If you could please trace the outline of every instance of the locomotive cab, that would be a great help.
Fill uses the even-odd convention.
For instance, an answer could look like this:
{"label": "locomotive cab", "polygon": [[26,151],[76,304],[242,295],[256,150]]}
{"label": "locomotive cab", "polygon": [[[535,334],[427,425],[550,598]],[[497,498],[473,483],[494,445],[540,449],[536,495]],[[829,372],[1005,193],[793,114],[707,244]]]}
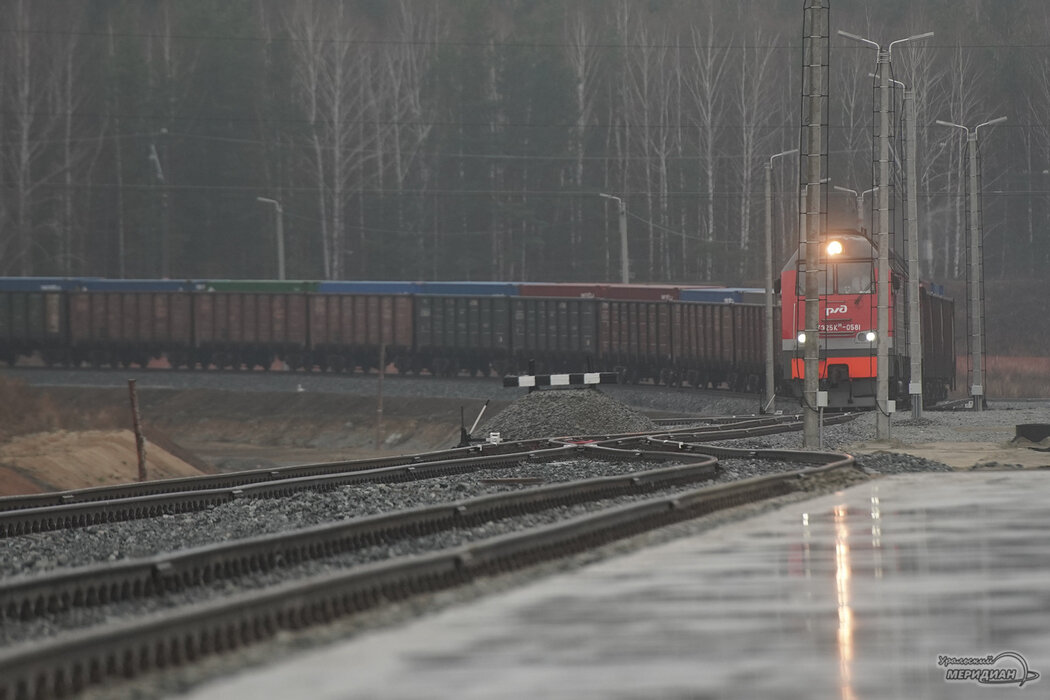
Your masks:
{"label": "locomotive cab", "polygon": [[[781,272],[782,316],[781,340],[784,378],[792,393],[801,398],[805,374],[805,347],[808,342],[819,342],[818,374],[820,390],[828,392],[828,406],[844,408],[873,407],[876,397],[878,320],[877,287],[877,247],[864,233],[851,229],[831,231],[821,240],[818,267],[818,338],[806,338],[805,306],[806,302],[806,264],[797,250]],[[896,356],[890,362],[891,397],[897,395],[900,359]],[[890,352],[894,356],[894,320],[891,312],[888,333]],[[895,288],[890,286],[890,309],[894,308]]]}

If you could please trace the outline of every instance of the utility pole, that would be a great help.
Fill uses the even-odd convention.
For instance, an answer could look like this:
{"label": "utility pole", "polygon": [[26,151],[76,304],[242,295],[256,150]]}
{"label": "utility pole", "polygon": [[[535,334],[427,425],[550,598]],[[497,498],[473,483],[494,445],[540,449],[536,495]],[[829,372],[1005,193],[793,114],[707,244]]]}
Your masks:
{"label": "utility pole", "polygon": [[907,201],[907,248],[908,260],[909,336],[910,377],[909,388],[913,419],[922,418],[923,388],[922,363],[923,357],[923,343],[921,335],[920,306],[920,283],[917,198],[917,138],[915,92],[904,87],[904,115],[906,139],[906,170],[905,181]]}
{"label": "utility pole", "polygon": [[932,32],[912,36],[891,42],[884,47],[877,42],[839,30],[841,36],[873,46],[878,51],[877,70],[879,85],[879,135],[878,168],[879,180],[876,184],[879,196],[878,215],[878,230],[877,303],[878,307],[877,342],[876,430],[878,440],[890,440],[891,416],[896,407],[889,400],[889,294],[892,277],[890,266],[890,189],[892,185],[890,178],[890,77],[893,45],[933,36]]}
{"label": "utility pole", "polygon": [[1007,118],[1003,116],[983,123],[971,129],[961,125],[937,119],[936,124],[962,129],[967,136],[969,175],[970,253],[970,266],[968,284],[968,291],[970,299],[970,313],[972,381],[970,392],[974,411],[982,412],[984,399],[984,376],[983,369],[984,347],[983,310],[983,249],[980,217],[978,171],[978,130],[983,127],[1005,122]]}
{"label": "utility pole", "polygon": [[772,209],[773,205],[772,188],[772,172],[774,159],[799,152],[796,148],[775,154],[769,158],[765,170],[765,313],[766,335],[765,399],[760,413],[772,412],[775,400],[775,340],[773,290],[773,238]]}
{"label": "utility pole", "polygon": [[804,177],[805,218],[800,218],[800,260],[805,259],[805,324],[803,414],[803,448],[820,448],[819,391],[819,250],[821,227],[821,183],[827,148],[824,142],[829,74],[829,0],[806,0],[804,7],[803,38],[803,127],[800,144],[800,169]]}
{"label": "utility pole", "polygon": [[623,284],[629,284],[629,264],[627,234],[627,220],[626,205],[623,199],[619,197],[603,193],[599,193],[599,197],[615,200],[618,204],[621,259],[621,280]]}

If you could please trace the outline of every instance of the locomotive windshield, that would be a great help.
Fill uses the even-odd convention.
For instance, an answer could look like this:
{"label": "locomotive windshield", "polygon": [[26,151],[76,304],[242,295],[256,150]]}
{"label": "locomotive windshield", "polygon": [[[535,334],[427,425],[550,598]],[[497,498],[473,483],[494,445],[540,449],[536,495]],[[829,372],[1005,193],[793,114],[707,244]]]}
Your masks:
{"label": "locomotive windshield", "polygon": [[[818,275],[818,294],[822,296],[829,294],[857,294],[870,293],[872,289],[872,267],[871,262],[866,260],[835,263],[828,266],[826,272]],[[805,295],[805,276],[804,272],[797,277],[797,293],[800,297]]]}

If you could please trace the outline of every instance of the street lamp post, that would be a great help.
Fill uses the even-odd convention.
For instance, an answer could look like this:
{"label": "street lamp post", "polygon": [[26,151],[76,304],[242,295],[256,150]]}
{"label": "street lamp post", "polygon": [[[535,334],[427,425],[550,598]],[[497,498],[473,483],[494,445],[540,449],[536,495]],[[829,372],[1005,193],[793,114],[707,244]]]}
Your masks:
{"label": "street lamp post", "polygon": [[921,334],[920,307],[920,283],[918,227],[917,176],[917,116],[914,90],[904,87],[904,114],[906,141],[906,170],[905,179],[907,200],[906,204],[908,225],[907,231],[909,318],[909,346],[910,368],[909,393],[912,406],[912,419],[922,418],[923,402],[923,340]]}
{"label": "street lamp post", "polygon": [[865,196],[879,189],[878,187],[873,187],[858,193],[857,191],[850,188],[834,185],[833,188],[838,191],[852,195],[855,201],[857,216],[858,231],[862,231],[864,222],[863,217],[863,205]]}
{"label": "street lamp post", "polygon": [[912,36],[891,42],[884,47],[877,42],[839,30],[838,35],[873,46],[878,50],[880,109],[879,158],[879,181],[875,184],[879,188],[878,227],[878,273],[877,290],[878,294],[876,430],[878,439],[890,439],[890,417],[894,407],[889,402],[889,286],[891,279],[889,266],[890,226],[889,198],[890,192],[890,117],[889,113],[890,93],[890,71],[893,45],[934,36],[932,32]]}
{"label": "street lamp post", "polygon": [[977,160],[977,150],[978,130],[983,127],[1005,122],[1007,118],[1003,116],[980,124],[972,129],[962,125],[941,120],[935,120],[938,125],[962,129],[967,135],[969,174],[970,241],[971,251],[970,272],[968,282],[971,312],[971,360],[973,368],[971,395],[974,411],[982,411],[984,399],[983,357],[984,353],[984,335],[981,302],[983,294],[983,278],[979,213],[979,202]]}
{"label": "street lamp post", "polygon": [[773,306],[773,241],[772,208],[772,172],[774,160],[787,155],[798,153],[799,149],[795,148],[772,155],[766,164],[765,171],[765,311],[766,337],[766,382],[765,399],[760,413],[772,412],[775,396],[775,348],[774,339],[775,335]]}
{"label": "street lamp post", "polygon": [[256,201],[273,205],[275,209],[276,221],[277,254],[278,272],[278,276],[279,280],[286,280],[285,267],[285,252],[283,226],[283,210],[279,201],[275,199],[267,198],[259,196]]}
{"label": "street lamp post", "polygon": [[626,206],[624,200],[619,197],[603,193],[599,193],[599,197],[615,200],[618,204],[621,257],[621,280],[623,284],[629,284],[629,265],[627,235],[627,223]]}

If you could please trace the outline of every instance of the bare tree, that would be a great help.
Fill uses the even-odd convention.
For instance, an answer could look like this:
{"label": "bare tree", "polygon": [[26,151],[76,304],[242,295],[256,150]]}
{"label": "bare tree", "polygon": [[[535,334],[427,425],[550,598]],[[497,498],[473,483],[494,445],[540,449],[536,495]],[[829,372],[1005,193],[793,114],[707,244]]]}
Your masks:
{"label": "bare tree", "polygon": [[286,27],[293,40],[291,44],[295,79],[294,86],[303,102],[308,125],[305,136],[309,145],[308,170],[306,174],[315,186],[322,237],[324,274],[327,279],[340,279],[346,271],[347,232],[347,206],[353,194],[362,188],[365,162],[375,155],[378,138],[376,131],[366,127],[377,117],[369,83],[373,62],[373,54],[360,49],[361,34],[346,3],[302,2],[291,5],[286,17]]}
{"label": "bare tree", "polygon": [[713,16],[709,14],[709,22],[704,33],[699,27],[692,30],[692,48],[695,59],[694,72],[688,75],[685,82],[691,96],[697,135],[697,153],[699,157],[699,180],[696,187],[707,196],[698,197],[697,221],[701,229],[701,237],[706,244],[701,273],[705,280],[713,280],[714,272],[713,244],[716,238],[715,211],[715,187],[717,174],[715,152],[719,118],[723,108],[722,87],[729,50],[718,46]]}
{"label": "bare tree", "polygon": [[[403,235],[406,224],[405,202],[409,201],[403,190],[414,168],[421,162],[420,153],[432,130],[432,124],[426,120],[423,92],[428,70],[433,60],[435,48],[442,35],[438,18],[432,6],[412,4],[405,0],[399,0],[393,4],[391,34],[394,41],[384,53],[381,70],[382,82],[386,88],[384,112],[389,115],[391,124],[387,135],[395,185],[399,193],[396,200],[396,219],[398,235]],[[418,248],[422,253],[425,242],[420,230]]]}
{"label": "bare tree", "polygon": [[[965,139],[953,133],[955,146],[946,149],[947,160],[945,192],[953,204],[950,208],[951,216],[946,234],[941,241],[945,266],[942,270],[943,275],[955,278],[960,276],[965,263],[966,177],[965,171],[967,164]],[[979,108],[983,103],[980,85],[981,71],[973,62],[972,55],[958,45],[953,52],[942,81],[943,89],[941,103],[946,107],[947,115],[937,115],[938,119],[966,125],[973,125],[985,115]]]}
{"label": "bare tree", "polygon": [[[597,32],[592,20],[579,5],[567,4],[565,27],[568,63],[572,76],[575,119],[569,141],[569,150],[574,159],[570,185],[582,192],[585,175],[586,134],[596,108],[596,100],[600,87],[601,53],[596,45]],[[572,203],[570,217],[570,258],[575,269],[577,251],[581,246],[585,206],[594,206],[577,200]]]}
{"label": "bare tree", "polygon": [[4,138],[0,145],[0,161],[4,164],[5,192],[0,197],[0,213],[4,225],[0,229],[0,272],[31,275],[48,268],[63,270],[68,263],[70,240],[71,203],[56,199],[56,185],[66,183],[65,196],[70,196],[72,181],[62,177],[63,170],[72,166],[75,159],[71,133],[77,91],[67,71],[72,69],[75,46],[44,30],[53,9],[48,3],[10,0],[2,10],[12,21],[14,29],[5,45],[6,57],[0,68],[4,102],[10,107],[5,111]]}
{"label": "bare tree", "polygon": [[[1032,66],[1030,73],[1033,89],[1025,94],[1025,105],[1030,125],[1023,131],[1028,178],[1028,191],[1026,217],[1026,239],[1022,248],[1028,252],[1024,257],[1028,264],[1030,274],[1037,274],[1044,267],[1049,250],[1046,242],[1037,240],[1035,232],[1043,227],[1036,227],[1036,193],[1042,193],[1038,200],[1041,205],[1042,221],[1050,212],[1050,196],[1046,193],[1050,183],[1050,150],[1050,130],[1045,122],[1046,116],[1050,111],[1050,57],[1040,55],[1031,60]],[[1045,18],[1050,25],[1050,11]],[[1043,164],[1041,168],[1034,163]]]}
{"label": "bare tree", "polygon": [[758,155],[765,152],[762,141],[763,127],[768,121],[775,102],[775,93],[771,91],[768,79],[776,37],[770,42],[759,32],[748,40],[752,45],[742,47],[743,55],[736,92],[736,104],[740,120],[740,172],[739,227],[740,233],[739,246],[740,254],[738,268],[741,277],[749,273],[747,261],[760,257],[749,255],[751,242],[752,198],[755,182],[756,169],[760,161]]}

